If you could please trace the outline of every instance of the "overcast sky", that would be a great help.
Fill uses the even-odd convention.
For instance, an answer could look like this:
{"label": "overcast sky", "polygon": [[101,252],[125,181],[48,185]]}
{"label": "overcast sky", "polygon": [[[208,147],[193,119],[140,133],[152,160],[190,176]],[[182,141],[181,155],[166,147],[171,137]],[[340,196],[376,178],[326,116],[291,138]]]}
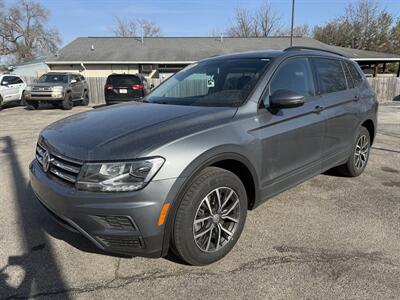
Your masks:
{"label": "overcast sky", "polygon": [[[259,6],[262,0],[153,0],[142,1],[121,0],[37,0],[50,11],[50,24],[58,29],[62,36],[64,45],[79,36],[111,36],[110,28],[113,24],[115,16],[145,18],[160,24],[164,36],[208,36],[212,30],[222,31],[231,21],[236,7],[246,7],[251,10]],[[342,14],[347,4],[356,0],[296,0],[296,10],[295,23],[312,25],[321,24]],[[290,25],[291,0],[273,1],[272,6],[281,17],[285,27]],[[400,0],[379,0],[379,5],[384,8],[396,17],[400,17]],[[15,0],[6,0],[6,3],[11,3]]]}

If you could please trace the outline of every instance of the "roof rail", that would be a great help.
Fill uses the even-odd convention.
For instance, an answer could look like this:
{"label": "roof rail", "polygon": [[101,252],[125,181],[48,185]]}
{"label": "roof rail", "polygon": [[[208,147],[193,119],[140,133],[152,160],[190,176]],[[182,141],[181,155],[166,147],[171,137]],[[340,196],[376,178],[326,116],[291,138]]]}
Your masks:
{"label": "roof rail", "polygon": [[346,56],[344,55],[334,51],[326,50],[318,48],[311,47],[295,46],[291,46],[293,47],[289,47],[283,50],[284,51],[302,50],[312,50],[325,52],[333,54],[344,57]]}

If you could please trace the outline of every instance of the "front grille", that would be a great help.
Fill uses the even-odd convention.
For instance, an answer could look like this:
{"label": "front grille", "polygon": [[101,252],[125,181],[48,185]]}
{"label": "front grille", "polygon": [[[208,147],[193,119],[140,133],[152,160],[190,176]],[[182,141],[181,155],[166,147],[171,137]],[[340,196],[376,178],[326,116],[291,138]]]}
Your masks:
{"label": "front grille", "polygon": [[82,163],[62,156],[52,152],[46,150],[44,147],[37,143],[36,152],[36,158],[46,172],[44,164],[44,157],[47,151],[49,156],[48,170],[46,170],[59,179],[66,182],[72,183],[76,183],[79,174],[82,166]]}
{"label": "front grille", "polygon": [[109,237],[98,237],[100,236],[96,237],[104,244],[109,247],[122,248],[141,248],[143,247],[143,243],[139,237],[129,237],[125,238]]}
{"label": "front grille", "polygon": [[32,91],[50,91],[52,90],[51,87],[34,87],[33,86]]}

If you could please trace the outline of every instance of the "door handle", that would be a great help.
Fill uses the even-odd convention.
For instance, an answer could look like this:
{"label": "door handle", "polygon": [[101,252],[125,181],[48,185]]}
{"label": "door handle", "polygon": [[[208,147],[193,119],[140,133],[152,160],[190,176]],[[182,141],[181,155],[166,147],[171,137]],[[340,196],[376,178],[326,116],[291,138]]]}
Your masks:
{"label": "door handle", "polygon": [[317,105],[313,110],[312,112],[315,113],[319,113],[324,110],[324,107]]}
{"label": "door handle", "polygon": [[357,102],[358,100],[359,102],[359,96],[355,95],[357,96],[354,96],[353,101]]}

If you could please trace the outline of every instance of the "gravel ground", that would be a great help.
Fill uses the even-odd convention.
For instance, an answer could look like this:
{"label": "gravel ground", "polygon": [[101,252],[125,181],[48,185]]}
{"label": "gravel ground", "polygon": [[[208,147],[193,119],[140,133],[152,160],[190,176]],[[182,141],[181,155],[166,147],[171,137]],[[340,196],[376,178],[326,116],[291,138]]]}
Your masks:
{"label": "gravel ground", "polygon": [[107,255],[97,250],[84,237],[67,231],[52,221],[37,203],[29,188],[28,166],[34,155],[35,144],[40,130],[48,124],[65,116],[92,109],[88,107],[76,107],[71,111],[52,109],[30,111],[20,107],[7,107],[0,114],[0,298],[54,298],[77,299],[112,298],[128,297],[132,299],[173,297],[177,299],[222,298],[281,299],[372,298],[377,299],[400,298],[400,104],[380,105],[379,122],[379,132],[372,150],[368,167],[363,175],[357,178],[343,178],[332,175],[321,175],[273,198],[254,211],[249,212],[247,222],[241,238],[231,253],[222,261],[206,267],[189,267],[169,259],[126,258]]}

